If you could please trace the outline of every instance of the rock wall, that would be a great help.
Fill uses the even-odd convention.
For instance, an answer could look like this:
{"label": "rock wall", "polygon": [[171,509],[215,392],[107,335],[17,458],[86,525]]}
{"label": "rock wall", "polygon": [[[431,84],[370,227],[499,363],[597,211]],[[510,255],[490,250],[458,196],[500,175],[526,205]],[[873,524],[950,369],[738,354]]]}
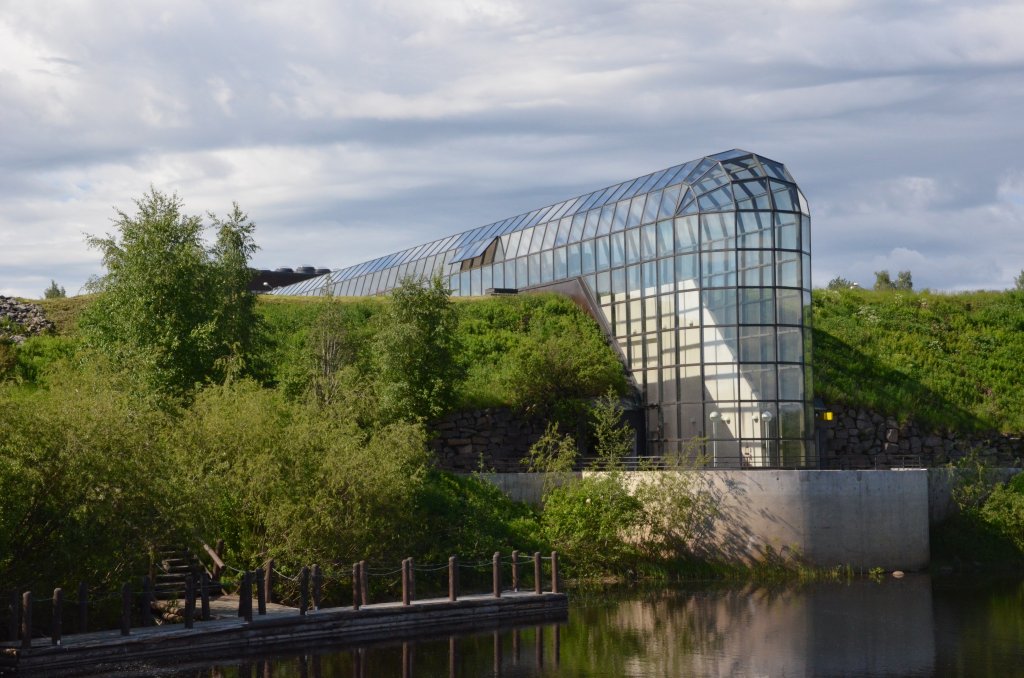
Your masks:
{"label": "rock wall", "polygon": [[823,468],[876,468],[880,469],[910,466],[939,466],[963,457],[972,450],[977,450],[982,459],[995,466],[1020,466],[1024,456],[1024,439],[1019,435],[1001,434],[997,432],[970,434],[925,429],[913,422],[900,423],[892,417],[887,417],[863,408],[831,407],[836,416],[832,422],[818,422],[820,451]]}
{"label": "rock wall", "polygon": [[10,297],[0,296],[0,341],[10,341],[19,344],[31,336],[52,332],[55,328],[54,324],[46,318],[43,309],[38,305],[19,301]]}
{"label": "rock wall", "polygon": [[485,409],[453,413],[434,423],[433,428],[437,436],[429,443],[437,456],[439,468],[456,472],[469,472],[483,469],[506,473],[526,470],[521,461],[527,454],[530,447],[543,435],[546,424],[543,420],[526,419],[508,408],[489,408]]}

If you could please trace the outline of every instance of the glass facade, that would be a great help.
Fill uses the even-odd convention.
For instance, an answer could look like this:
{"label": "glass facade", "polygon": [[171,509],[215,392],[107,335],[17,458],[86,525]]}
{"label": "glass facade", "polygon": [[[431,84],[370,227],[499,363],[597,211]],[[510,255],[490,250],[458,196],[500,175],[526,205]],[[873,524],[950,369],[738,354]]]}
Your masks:
{"label": "glass facade", "polygon": [[711,465],[727,468],[815,466],[810,358],[810,215],[804,196],[783,164],[745,151],[734,150],[693,161],[478,228],[275,290],[273,294],[361,296],[385,293],[407,276],[444,275],[456,296],[479,295],[496,288],[535,289],[577,280],[620,351],[646,406],[647,453],[654,456],[693,449],[693,439],[700,439]]}

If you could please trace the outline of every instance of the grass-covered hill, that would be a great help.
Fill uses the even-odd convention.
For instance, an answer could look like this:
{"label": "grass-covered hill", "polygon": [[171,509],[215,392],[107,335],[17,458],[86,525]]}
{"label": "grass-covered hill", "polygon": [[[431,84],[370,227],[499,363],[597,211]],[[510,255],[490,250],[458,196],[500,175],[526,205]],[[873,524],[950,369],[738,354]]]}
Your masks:
{"label": "grass-covered hill", "polygon": [[[877,292],[866,290],[816,290],[813,295],[815,394],[829,404],[858,406],[938,428],[1024,432],[1024,292],[971,292],[952,294],[921,292]],[[539,394],[530,393],[524,371],[537,375],[561,369],[557,379],[543,380],[545,384],[569,381],[582,393],[622,387],[621,373],[596,326],[568,300],[548,295],[524,295],[515,297],[458,300],[461,361],[466,369],[465,381],[459,386],[459,405],[469,407],[523,403]],[[289,387],[322,304],[317,297],[264,297],[257,305],[267,323],[271,340],[266,355],[271,381]],[[40,301],[61,335],[75,337],[78,317],[91,296]],[[387,301],[355,297],[336,301],[355,335],[371,332],[371,320]]]}
{"label": "grass-covered hill", "polygon": [[[625,376],[613,350],[607,344],[596,323],[568,299],[556,295],[543,294],[455,300],[458,317],[457,359],[464,375],[457,387],[456,408],[471,408],[495,406],[547,407],[560,397],[591,397],[625,389]],[[324,330],[344,335],[350,361],[366,372],[372,370],[374,320],[389,302],[384,298],[336,298],[260,296],[257,307],[265,323],[267,338],[260,355],[264,381],[293,395],[306,386],[312,344]],[[46,362],[67,354],[78,337],[78,319],[95,296],[81,296],[37,301],[57,328],[57,338],[32,339],[18,351],[18,364],[11,366],[10,376],[31,384],[45,369]]]}
{"label": "grass-covered hill", "polygon": [[864,290],[816,290],[813,295],[814,333],[814,378],[816,394],[828,403],[861,406],[905,420],[910,418],[931,427],[965,431],[997,430],[1006,433],[1024,432],[1024,291],[941,294],[926,292],[879,292]]}

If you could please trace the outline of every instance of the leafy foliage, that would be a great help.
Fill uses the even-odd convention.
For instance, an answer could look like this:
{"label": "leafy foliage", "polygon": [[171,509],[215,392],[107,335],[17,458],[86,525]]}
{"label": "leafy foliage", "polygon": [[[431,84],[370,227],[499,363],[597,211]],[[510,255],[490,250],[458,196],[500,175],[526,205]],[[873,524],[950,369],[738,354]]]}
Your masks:
{"label": "leafy foliage", "polygon": [[461,366],[456,362],[458,318],[449,294],[439,276],[426,283],[410,278],[403,279],[390,295],[390,301],[380,315],[374,338],[374,360],[379,407],[384,420],[404,420],[433,419],[450,409],[454,401],[457,383],[460,379]]}
{"label": "leafy foliage", "polygon": [[637,534],[644,521],[644,512],[642,502],[630,493],[618,474],[590,476],[554,488],[545,495],[544,509],[541,520],[546,535],[556,549],[565,555],[574,574],[589,575],[605,572],[622,572],[634,565],[638,554],[637,546],[629,537]]}
{"label": "leafy foliage", "polygon": [[55,280],[51,280],[50,286],[44,290],[43,297],[47,299],[63,298],[67,296],[65,288],[63,286],[59,286]]}
{"label": "leafy foliage", "polygon": [[836,276],[827,283],[827,289],[832,290],[836,290],[851,289],[857,287],[857,284],[841,276]]}
{"label": "leafy foliage", "polygon": [[252,295],[245,290],[249,275],[247,261],[256,248],[252,238],[254,226],[236,204],[225,220],[213,219],[217,240],[208,250],[203,243],[204,226],[201,218],[184,214],[181,200],[152,189],[136,202],[137,212],[133,215],[117,210],[116,234],[88,238],[89,245],[101,251],[107,274],[93,283],[93,287],[102,292],[86,311],[82,320],[88,343],[112,357],[112,363],[129,371],[137,379],[136,390],[171,396],[185,395],[198,383],[242,372],[259,331]]}

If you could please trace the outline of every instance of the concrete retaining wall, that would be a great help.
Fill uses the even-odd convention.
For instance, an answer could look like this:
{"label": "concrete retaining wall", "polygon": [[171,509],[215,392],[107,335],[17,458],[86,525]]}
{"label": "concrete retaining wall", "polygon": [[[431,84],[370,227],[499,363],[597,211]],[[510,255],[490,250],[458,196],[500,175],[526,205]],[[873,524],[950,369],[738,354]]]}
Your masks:
{"label": "concrete retaining wall", "polygon": [[[930,506],[944,495],[939,482],[929,484],[929,470],[886,471],[744,470],[701,471],[699,483],[717,509],[717,515],[708,524],[701,540],[705,554],[742,562],[778,556],[798,558],[817,566],[849,565],[855,568],[924,569],[929,563]],[[486,474],[482,475],[512,498],[539,505],[545,480],[542,474]],[[629,473],[630,482],[643,482],[643,473]]]}

